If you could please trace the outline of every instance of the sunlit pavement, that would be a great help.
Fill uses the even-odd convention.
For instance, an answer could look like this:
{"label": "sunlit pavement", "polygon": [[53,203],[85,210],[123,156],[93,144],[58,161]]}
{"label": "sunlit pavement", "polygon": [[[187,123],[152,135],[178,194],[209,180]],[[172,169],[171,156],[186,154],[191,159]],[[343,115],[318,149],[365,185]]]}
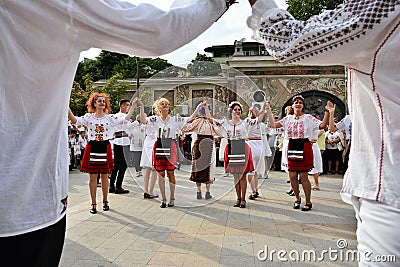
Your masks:
{"label": "sunlit pavement", "polygon": [[[320,191],[312,191],[313,210],[306,212],[292,209],[294,198],[284,193],[289,190],[287,174],[283,172],[270,172],[269,179],[259,179],[260,198],[253,200],[247,200],[246,208],[232,207],[236,200],[236,195],[233,189],[233,176],[225,176],[221,167],[217,168],[216,180],[211,187],[212,199],[204,199],[205,189],[203,185],[203,199],[197,200],[195,184],[188,180],[190,176],[190,165],[183,165],[181,169],[176,171],[177,185],[175,207],[160,209],[160,198],[151,200],[143,198],[143,176],[136,178],[132,168],[126,173],[123,187],[130,190],[130,194],[109,194],[110,210],[105,212],[101,209],[102,195],[99,187],[97,193],[98,213],[94,215],[89,213],[90,201],[88,186],[88,175],[75,170],[70,172],[70,180],[66,239],[60,266],[235,266],[357,266],[357,262],[347,255],[356,250],[356,222],[352,207],[342,202],[339,193],[343,177],[336,175],[324,175],[320,177]],[[155,193],[159,193],[157,183]],[[170,192],[167,185],[167,197]],[[303,205],[305,200],[302,191]]]}

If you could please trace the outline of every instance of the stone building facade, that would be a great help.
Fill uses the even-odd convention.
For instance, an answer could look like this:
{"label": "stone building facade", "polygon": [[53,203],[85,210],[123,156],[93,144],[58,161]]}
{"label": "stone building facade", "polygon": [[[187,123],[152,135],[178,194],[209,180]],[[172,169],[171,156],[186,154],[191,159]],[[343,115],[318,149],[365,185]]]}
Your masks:
{"label": "stone building facade", "polygon": [[[290,103],[293,96],[301,94],[305,97],[306,113],[323,116],[323,112],[327,99],[337,104],[337,116],[340,120],[346,113],[347,96],[346,91],[346,72],[344,66],[312,66],[290,65],[277,62],[264,49],[262,44],[254,42],[235,41],[234,45],[211,46],[205,49],[217,63],[211,63],[220,69],[220,75],[212,77],[195,77],[183,71],[179,77],[166,77],[156,76],[146,80],[141,80],[139,90],[137,90],[136,81],[126,81],[132,88],[125,97],[130,98],[135,95],[140,97],[147,107],[147,112],[156,99],[164,96],[173,103],[176,113],[183,115],[191,114],[197,103],[205,97],[209,99],[212,113],[219,117],[227,116],[226,106],[232,101],[237,100],[245,105],[245,113],[250,106],[259,105],[265,100],[269,101],[275,115],[282,118],[284,108]],[[101,86],[102,82],[100,81],[94,85]]]}

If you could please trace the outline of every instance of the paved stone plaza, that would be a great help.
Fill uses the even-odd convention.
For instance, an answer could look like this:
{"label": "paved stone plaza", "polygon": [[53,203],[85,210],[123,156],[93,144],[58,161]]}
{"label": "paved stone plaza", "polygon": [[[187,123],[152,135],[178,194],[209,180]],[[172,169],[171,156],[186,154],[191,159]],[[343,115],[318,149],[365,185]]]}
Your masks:
{"label": "paved stone plaza", "polygon": [[[268,179],[260,179],[260,198],[254,201],[247,200],[247,205],[244,209],[232,207],[236,199],[233,189],[232,176],[224,176],[222,167],[218,167],[216,182],[211,186],[212,200],[197,200],[194,183],[188,181],[190,166],[184,165],[182,170],[176,170],[177,184],[175,207],[160,209],[160,200],[144,200],[142,187],[143,177],[134,178],[134,170],[127,171],[123,187],[129,189],[131,193],[123,195],[109,194],[110,211],[104,212],[101,208],[102,201],[100,187],[98,191],[98,213],[94,215],[89,213],[90,201],[88,186],[88,175],[75,170],[70,172],[69,206],[68,210],[66,239],[60,266],[64,267],[109,266],[275,266],[358,266],[350,254],[356,249],[356,222],[352,207],[342,202],[339,195],[343,176],[320,176],[321,191],[312,191],[313,211],[303,212],[292,208],[294,199],[285,193],[289,188],[285,172],[271,172]],[[159,193],[157,184],[155,192]],[[307,257],[311,254],[311,262]]]}

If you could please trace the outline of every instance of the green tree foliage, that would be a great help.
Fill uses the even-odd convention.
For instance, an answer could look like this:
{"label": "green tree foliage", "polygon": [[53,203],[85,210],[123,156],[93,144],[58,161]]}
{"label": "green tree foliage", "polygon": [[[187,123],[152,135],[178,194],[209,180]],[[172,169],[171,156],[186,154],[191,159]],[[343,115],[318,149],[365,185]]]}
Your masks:
{"label": "green tree foliage", "polygon": [[89,91],[85,90],[83,90],[79,83],[75,81],[74,81],[71,93],[70,99],[70,103],[69,105],[71,109],[75,115],[80,116],[84,115],[87,111],[86,102],[89,97]]}
{"label": "green tree foliage", "polygon": [[287,9],[296,19],[305,21],[314,15],[317,15],[326,10],[331,10],[335,8],[344,2],[344,0],[286,0],[288,7]]}
{"label": "green tree foliage", "polygon": [[84,79],[85,89],[82,88],[79,83],[75,81],[71,92],[70,103],[70,107],[74,114],[78,116],[84,115],[87,111],[86,103],[90,96],[91,92],[101,92],[106,93],[110,96],[111,112],[115,113],[119,111],[119,102],[122,97],[126,92],[130,86],[125,82],[118,81],[122,78],[122,74],[117,74],[111,77],[103,87],[94,87],[92,82],[90,74],[85,74]]}
{"label": "green tree foliage", "polygon": [[[137,71],[136,58],[131,56],[102,50],[97,59],[86,59],[79,63],[75,77],[75,81],[79,83],[82,88],[86,88],[85,82],[86,80],[85,75],[90,75],[92,81],[105,80],[109,79],[115,75],[120,75],[121,79],[131,79],[136,78]],[[139,58],[139,78],[148,78],[163,70],[173,66],[169,63],[166,60],[158,58],[153,59],[149,58]],[[168,72],[169,76],[173,76],[175,72]]]}
{"label": "green tree foliage", "polygon": [[[92,92],[105,92],[110,96],[111,108],[113,112],[119,111],[119,102],[121,98],[129,88],[129,84],[119,81],[123,79],[132,79],[137,77],[137,70],[136,57],[102,50],[97,59],[86,59],[79,63],[77,69],[71,94],[70,105],[72,111],[77,115],[84,115],[87,111],[86,102]],[[147,58],[139,58],[139,78],[148,78],[165,70],[164,75],[168,77],[177,77],[179,72],[169,67],[173,66],[164,59],[157,58],[153,59]],[[105,87],[93,87],[93,83],[100,80],[107,80]]]}
{"label": "green tree foliage", "polygon": [[221,75],[221,69],[219,64],[214,62],[214,60],[210,57],[204,54],[197,53],[196,58],[193,60],[188,64],[187,68],[191,76],[217,76]]}
{"label": "green tree foliage", "polygon": [[129,88],[129,85],[125,82],[117,81],[123,78],[123,76],[122,75],[117,73],[109,79],[103,88],[102,87],[103,92],[107,93],[110,97],[110,101],[111,107],[112,112],[115,113],[119,111],[119,102],[123,96]]}

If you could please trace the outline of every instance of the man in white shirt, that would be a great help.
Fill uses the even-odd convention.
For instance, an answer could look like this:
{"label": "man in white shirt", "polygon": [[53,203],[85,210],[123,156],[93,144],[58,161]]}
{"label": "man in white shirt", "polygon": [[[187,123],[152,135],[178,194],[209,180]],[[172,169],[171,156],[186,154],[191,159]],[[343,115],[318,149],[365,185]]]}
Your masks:
{"label": "man in white shirt", "polygon": [[[134,5],[124,1],[114,0],[90,1],[51,1],[45,0],[23,1],[1,0],[0,5],[0,155],[0,175],[2,184],[0,190],[0,257],[4,259],[12,259],[14,266],[58,266],[64,241],[68,190],[68,173],[67,118],[68,104],[73,80],[81,52],[93,47],[111,51],[145,57],[159,56],[171,52],[194,39],[214,23],[226,10],[233,1],[219,0],[193,1],[181,7],[163,11],[149,4]],[[46,140],[45,146],[37,140]]]}
{"label": "man in white shirt", "polygon": [[[125,122],[114,127],[114,138],[113,142],[114,160],[114,168],[111,173],[110,178],[109,193],[121,194],[125,194],[129,193],[129,190],[123,188],[122,185],[125,173],[127,166],[126,157],[128,157],[129,152],[130,140],[127,132],[126,132],[129,122]],[[125,99],[120,101],[120,111],[113,116],[117,117],[125,117],[128,110],[130,106],[129,100]]]}
{"label": "man in white shirt", "polygon": [[[248,0],[252,6],[252,16],[248,18],[247,23],[254,31],[254,38],[264,43],[269,53],[282,62],[306,65],[343,65],[348,67],[348,90],[349,108],[352,124],[352,143],[348,168],[344,178],[341,198],[354,206],[358,222],[357,236],[358,242],[358,249],[362,258],[360,265],[368,265],[381,255],[394,255],[400,259],[400,232],[397,225],[400,220],[400,189],[398,191],[400,167],[400,118],[398,114],[400,102],[399,78],[400,60],[400,0],[349,0],[335,9],[325,11],[319,15],[311,17],[307,22],[295,20],[291,14],[278,8],[272,0]],[[330,113],[330,126],[334,125],[333,120],[334,114]]]}

